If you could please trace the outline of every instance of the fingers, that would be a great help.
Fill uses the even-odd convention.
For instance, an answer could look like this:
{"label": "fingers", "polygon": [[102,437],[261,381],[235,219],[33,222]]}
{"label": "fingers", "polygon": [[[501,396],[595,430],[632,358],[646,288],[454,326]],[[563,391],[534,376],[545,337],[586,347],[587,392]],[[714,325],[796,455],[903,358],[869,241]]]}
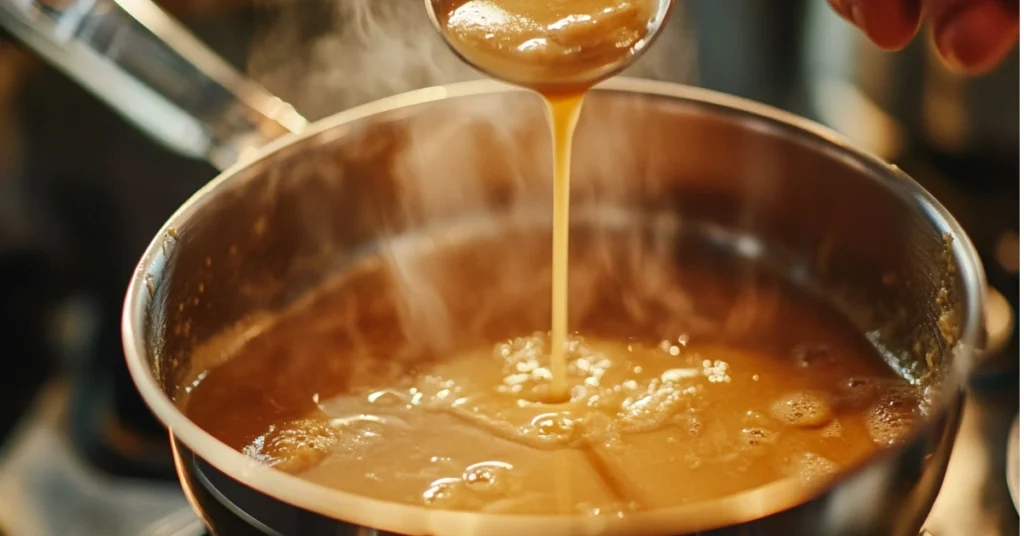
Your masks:
{"label": "fingers", "polygon": [[972,74],[979,74],[995,68],[1014,48],[1019,38],[1019,5],[1016,0],[927,0],[925,10],[932,27],[932,36],[941,55],[951,67]]}
{"label": "fingers", "polygon": [[931,35],[941,55],[950,67],[971,74],[979,74],[995,68],[1015,47],[1019,38],[1019,0],[827,0],[837,13],[856,26],[879,47],[889,50],[896,50],[904,47],[912,40],[921,23],[922,16],[930,22]]}
{"label": "fingers", "polygon": [[862,30],[867,37],[880,47],[889,50],[901,49],[909,43],[917,32],[922,18],[922,0],[828,0],[835,11]]}

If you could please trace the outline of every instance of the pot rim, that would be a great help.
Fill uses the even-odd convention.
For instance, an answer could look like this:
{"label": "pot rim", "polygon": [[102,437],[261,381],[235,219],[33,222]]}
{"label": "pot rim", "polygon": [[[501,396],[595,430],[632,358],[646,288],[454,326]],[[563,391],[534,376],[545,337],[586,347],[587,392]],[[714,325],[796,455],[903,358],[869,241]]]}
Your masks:
{"label": "pot rim", "polygon": [[[384,501],[321,486],[262,464],[220,442],[185,416],[165,393],[151,370],[142,325],[151,300],[149,286],[162,270],[173,243],[174,229],[182,226],[246,170],[282,150],[346,125],[378,114],[459,97],[526,90],[489,80],[479,80],[407,92],[350,109],[316,122],[302,132],[277,139],[225,171],[196,192],[166,222],[145,251],[129,284],[122,314],[122,339],[130,375],[149,408],[185,446],[223,473],[271,497],[331,518],[387,531],[411,534],[475,535],[488,534],[516,536],[529,533],[558,534],[636,534],[640,525],[656,533],[701,531],[764,517],[809,501],[835,483],[834,479],[815,489],[787,479],[713,501],[620,516],[568,516],[489,514],[441,510]],[[948,382],[959,387],[943,394],[943,409],[956,404],[974,358],[982,343],[984,274],[978,254],[962,228],[943,206],[903,171],[859,149],[841,135],[821,125],[767,105],[705,89],[664,82],[618,77],[597,85],[596,90],[680,100],[746,116],[788,130],[798,136],[827,143],[871,177],[924,212],[940,230],[952,236],[957,269],[966,282],[965,309],[960,340],[953,352],[953,364]],[[839,479],[862,470],[891,451],[882,451],[844,470]],[[944,412],[936,410],[929,422]]]}

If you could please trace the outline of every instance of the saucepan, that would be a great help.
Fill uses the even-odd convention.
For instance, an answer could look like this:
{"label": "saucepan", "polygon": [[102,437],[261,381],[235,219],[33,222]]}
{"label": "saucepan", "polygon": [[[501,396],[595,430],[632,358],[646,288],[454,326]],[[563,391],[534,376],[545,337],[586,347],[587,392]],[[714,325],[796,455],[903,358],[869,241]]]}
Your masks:
{"label": "saucepan", "polygon": [[[169,429],[180,477],[193,506],[215,535],[405,534],[449,536],[547,534],[709,534],[906,535],[918,533],[942,481],[958,425],[967,376],[984,349],[984,274],[970,241],[950,214],[908,176],[823,127],[761,104],[690,87],[628,78],[611,79],[588,95],[574,150],[573,195],[574,229],[607,228],[638,221],[672,240],[692,231],[750,258],[780,266],[790,279],[813,287],[842,310],[904,370],[935,394],[929,416],[905,441],[842,473],[822,489],[776,484],[711,503],[621,517],[532,517],[433,510],[386,502],[328,489],[263,465],[224,444],[188,418],[178,403],[212,344],[229,344],[251,335],[253,319],[271,317],[329,281],[368,250],[398,243],[455,239],[467,230],[483,233],[543,213],[550,205],[549,150],[541,103],[530,93],[487,81],[428,88],[370,103],[308,125],[294,110],[225,66],[150,3],[123,0],[72,5],[63,11],[37,4],[3,4],[5,24],[33,47],[177,149],[210,159],[228,169],[199,191],[172,216],[147,248],[129,285],[123,313],[123,338],[128,368],[147,405]],[[114,28],[134,43],[112,58],[102,36]]]}

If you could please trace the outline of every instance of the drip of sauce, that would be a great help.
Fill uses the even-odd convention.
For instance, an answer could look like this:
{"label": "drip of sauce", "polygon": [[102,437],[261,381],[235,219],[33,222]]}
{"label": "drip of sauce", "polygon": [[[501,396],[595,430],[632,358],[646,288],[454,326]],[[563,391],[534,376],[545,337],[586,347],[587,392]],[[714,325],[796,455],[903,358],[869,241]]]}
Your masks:
{"label": "drip of sauce", "polygon": [[568,332],[568,310],[567,297],[570,176],[572,140],[585,93],[596,83],[628,65],[652,38],[666,13],[655,0],[576,0],[569,2],[538,0],[429,0],[439,27],[457,53],[480,70],[490,75],[537,91],[545,100],[549,114],[553,149],[552,307],[550,356],[552,377],[549,394],[551,403],[568,399],[568,386],[566,378],[565,345]]}

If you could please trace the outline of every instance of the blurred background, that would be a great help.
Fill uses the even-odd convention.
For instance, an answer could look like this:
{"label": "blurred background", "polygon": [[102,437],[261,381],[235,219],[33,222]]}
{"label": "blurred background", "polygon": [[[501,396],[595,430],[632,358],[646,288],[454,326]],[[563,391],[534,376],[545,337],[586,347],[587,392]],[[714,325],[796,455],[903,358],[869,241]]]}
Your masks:
{"label": "blurred background", "polygon": [[[153,138],[42,58],[0,23],[0,73],[0,342],[0,535],[202,535],[176,480],[164,432],[135,393],[123,362],[119,320],[124,291],[142,250],[175,208],[218,172],[212,165]],[[982,256],[991,285],[1009,301],[996,301],[991,330],[998,334],[996,352],[974,378],[971,399],[943,492],[925,529],[934,536],[1018,534],[1019,518],[1006,487],[1006,443],[1010,423],[1019,411],[1019,351],[1015,315],[1019,305],[1019,52],[1015,52],[996,73],[969,79],[946,71],[924,38],[899,53],[880,52],[831,12],[824,0],[681,0],[667,33],[631,74],[693,84],[765,102],[824,123],[899,166],[926,186],[963,223]],[[417,0],[164,0],[157,2],[216,52],[312,120],[393,93],[476,76],[439,47]],[[77,3],[70,0],[40,3],[61,10]],[[365,35],[403,35],[401,40],[374,41]],[[116,31],[107,46],[118,46]]]}

